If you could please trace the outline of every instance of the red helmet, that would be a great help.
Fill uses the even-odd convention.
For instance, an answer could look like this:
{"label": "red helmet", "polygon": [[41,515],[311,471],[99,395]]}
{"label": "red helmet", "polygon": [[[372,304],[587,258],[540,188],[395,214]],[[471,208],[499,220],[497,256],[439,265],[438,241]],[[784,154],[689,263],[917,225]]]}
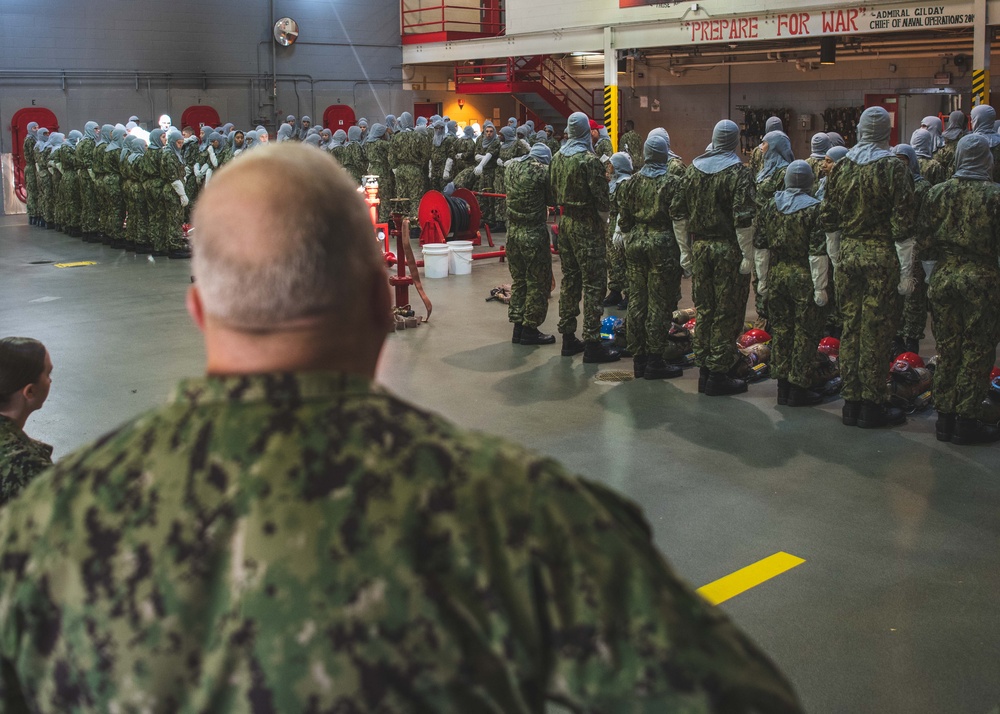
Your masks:
{"label": "red helmet", "polygon": [[825,337],[819,341],[818,351],[829,356],[839,356],[840,340],[833,337]]}
{"label": "red helmet", "polygon": [[743,348],[747,348],[755,344],[766,343],[770,342],[772,338],[766,331],[759,329],[751,329],[739,337],[738,342],[739,347]]}
{"label": "red helmet", "polygon": [[991,384],[996,379],[1000,378],[1000,367],[995,367],[991,370],[990,377]]}
{"label": "red helmet", "polygon": [[908,368],[924,368],[925,364],[921,357],[915,353],[911,352],[905,352],[897,356],[893,362],[890,370],[897,372],[904,371]]}
{"label": "red helmet", "polygon": [[684,323],[684,328],[691,331],[695,328],[696,322],[696,318],[693,318]]}

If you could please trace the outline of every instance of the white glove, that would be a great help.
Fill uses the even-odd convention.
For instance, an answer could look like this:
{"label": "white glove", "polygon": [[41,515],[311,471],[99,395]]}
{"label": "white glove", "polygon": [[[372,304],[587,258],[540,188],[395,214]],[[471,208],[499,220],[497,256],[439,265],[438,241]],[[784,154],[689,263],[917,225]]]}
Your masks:
{"label": "white glove", "polygon": [[497,161],[496,165],[499,167],[503,167],[504,163],[503,160],[498,158]]}
{"label": "white glove", "polygon": [[59,174],[64,174],[65,172],[63,166],[61,162],[55,162],[54,165],[56,169],[61,173]]}
{"label": "white glove", "polygon": [[814,300],[816,305],[821,307],[827,304],[828,298],[827,289],[830,265],[831,261],[827,256],[810,256],[809,259],[810,270],[814,289]]}
{"label": "white glove", "polygon": [[205,176],[204,183],[207,185],[213,174],[213,170],[210,168],[206,168],[205,172]]}
{"label": "white glove", "polygon": [[428,160],[428,177],[429,179],[433,178],[432,173],[432,160]]}
{"label": "white glove", "polygon": [[831,262],[835,269],[839,266],[840,261],[841,243],[841,231],[832,232],[826,233],[826,250]]}
{"label": "white glove", "polygon": [[461,160],[463,156],[463,153],[461,152],[459,153],[458,153],[454,156],[455,160]]}
{"label": "white glove", "polygon": [[454,165],[454,160],[449,157],[446,161],[444,169],[442,179],[446,180],[450,179],[452,170]]}
{"label": "white glove", "polygon": [[937,261],[920,261],[925,274],[925,281],[928,285],[930,282],[931,276],[934,271],[936,267]]}
{"label": "white glove", "polygon": [[475,175],[479,176],[483,174],[482,173],[487,163],[492,159],[492,153],[488,153],[484,155],[476,155],[481,160],[474,170]]}
{"label": "white glove", "polygon": [[913,276],[913,265],[915,246],[915,239],[911,238],[895,244],[897,256],[900,266],[900,281],[897,290],[900,295],[905,296],[909,296],[915,290],[916,280]]}
{"label": "white glove", "polygon": [[96,176],[92,168],[88,168],[87,170],[91,180],[96,181]]}
{"label": "white glove", "polygon": [[753,238],[754,230],[752,226],[744,228],[737,228],[736,231],[739,247],[743,257],[739,269],[740,275],[747,275],[752,272],[753,260]]}
{"label": "white glove", "polygon": [[674,235],[680,251],[680,264],[685,276],[690,277],[692,273],[692,260],[691,258],[692,246],[691,240],[687,229],[687,220],[674,220],[673,225]]}
{"label": "white glove", "polygon": [[620,219],[616,219],[616,223],[614,229],[612,239],[612,244],[615,246],[620,248],[624,246],[624,236],[621,230],[620,225]]}
{"label": "white glove", "polygon": [[213,167],[218,168],[218,160],[213,146],[209,145],[208,150],[208,155]]}
{"label": "white glove", "polygon": [[765,249],[755,249],[754,254],[754,258],[758,281],[757,286],[757,295],[766,296],[768,292],[767,281],[769,266],[769,250]]}
{"label": "white glove", "polygon": [[181,206],[186,206],[188,203],[188,199],[183,182],[179,178],[171,183],[171,186],[180,199]]}
{"label": "white glove", "polygon": [[186,207],[189,203],[189,199],[186,195],[182,195],[181,197],[180,195],[180,203],[181,207]]}
{"label": "white glove", "polygon": [[609,156],[605,154],[600,157],[600,161],[603,163],[607,163],[610,159],[610,156]]}
{"label": "white glove", "polygon": [[184,171],[185,175],[185,179],[191,175],[192,173],[192,169],[190,165],[185,164]]}
{"label": "white glove", "polygon": [[477,161],[481,161],[483,159],[484,155],[482,154],[477,154],[476,153],[475,158]]}

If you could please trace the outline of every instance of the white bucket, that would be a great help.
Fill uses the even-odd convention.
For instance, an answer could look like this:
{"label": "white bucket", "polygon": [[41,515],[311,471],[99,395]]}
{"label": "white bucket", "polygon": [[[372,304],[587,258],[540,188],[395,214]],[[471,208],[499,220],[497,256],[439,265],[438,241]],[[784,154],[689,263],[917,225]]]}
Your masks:
{"label": "white bucket", "polygon": [[448,245],[443,243],[434,243],[422,245],[422,255],[424,263],[424,273],[426,278],[447,278],[449,270],[449,260],[450,250]]}
{"label": "white bucket", "polygon": [[471,274],[473,258],[472,260],[473,247],[471,241],[452,241],[448,244],[450,248],[449,261],[449,273],[456,275],[464,275]]}

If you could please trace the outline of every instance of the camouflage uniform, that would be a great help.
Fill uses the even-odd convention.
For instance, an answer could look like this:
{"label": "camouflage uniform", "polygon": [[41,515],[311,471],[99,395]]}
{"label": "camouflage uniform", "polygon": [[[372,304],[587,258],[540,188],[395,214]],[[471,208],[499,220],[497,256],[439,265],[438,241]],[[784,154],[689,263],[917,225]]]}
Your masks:
{"label": "camouflage uniform", "polygon": [[126,198],[127,212],[125,240],[132,249],[147,244],[149,240],[149,213],[148,204],[145,198],[144,182],[146,178],[144,170],[145,162],[145,153],[128,155],[121,163],[123,178],[123,192]]}
{"label": "camouflage uniform", "polygon": [[100,232],[98,204],[94,178],[90,175],[94,165],[95,143],[93,139],[86,137],[78,143],[75,152],[75,162],[78,168],[79,176],[81,215],[81,230],[86,234],[96,234]]}
{"label": "camouflage uniform", "polygon": [[[456,164],[454,157],[458,150],[458,138],[446,134],[438,146],[434,146],[432,140],[430,150],[431,170],[431,188],[441,191],[457,175]],[[445,179],[443,175],[446,164],[450,158],[454,163],[449,178]]]}
{"label": "camouflage uniform", "polygon": [[813,280],[810,271],[809,256],[826,256],[826,236],[819,224],[820,204],[816,204],[788,214],[778,211],[773,198],[757,215],[758,231],[755,241],[757,247],[769,250],[769,267],[767,271],[767,288],[771,345],[771,376],[803,388],[810,388],[815,382],[815,365],[818,343],[821,338],[824,319],[823,309],[815,305]]}
{"label": "camouflage uniform", "polygon": [[655,547],[640,508],[605,487],[567,474],[557,463],[491,436],[463,431],[355,377],[329,373],[285,374],[185,380],[170,401],[61,461],[0,512],[0,665],[0,707],[65,712],[499,712],[521,714],[543,712],[547,700],[593,714],[647,711],[796,713],[802,710],[791,687],[756,645],[677,577]]}
{"label": "camouflage uniform", "polygon": [[628,277],[627,348],[634,356],[662,356],[667,346],[667,337],[673,313],[677,308],[681,295],[681,278],[680,255],[673,229],[669,208],[682,180],[668,174],[653,178],[637,172],[619,186],[620,227],[625,237],[626,268]]}
{"label": "camouflage uniform", "polygon": [[696,364],[718,374],[728,372],[737,361],[736,340],[741,332],[745,316],[746,296],[750,276],[739,273],[742,256],[735,229],[748,227],[752,224],[755,208],[755,185],[749,169],[742,165],[734,165],[713,174],[703,173],[692,165],[686,169],[681,190],[675,194],[669,211],[675,220],[687,220],[689,234],[692,240],[693,297],[697,311],[697,326],[693,340]]}
{"label": "camouflage uniform", "polygon": [[[758,215],[763,208],[773,202],[775,193],[784,189],[784,181],[786,168],[782,167],[774,170],[767,178],[757,182],[755,198]],[[755,309],[760,318],[770,318],[768,310],[768,301],[766,297],[760,295],[757,289],[759,276],[754,265],[749,281],[744,279],[742,297],[744,305],[748,299],[751,284],[755,295]],[[759,224],[755,219],[755,247],[763,247],[764,238],[759,235],[761,230]]]}
{"label": "camouflage uniform", "polygon": [[476,140],[460,136],[454,139],[453,150],[453,155],[456,159],[453,167],[452,176],[458,187],[458,176],[467,169],[471,171],[475,164],[474,155],[476,152]]}
{"label": "camouflage uniform", "polygon": [[153,153],[159,153],[159,179],[160,195],[158,199],[152,196],[148,199],[151,205],[154,200],[158,200],[160,208],[157,214],[160,224],[150,227],[152,244],[156,254],[164,255],[173,250],[182,250],[188,247],[183,235],[184,207],[181,206],[179,197],[171,185],[173,181],[183,178],[185,171],[183,164],[171,147],[167,146]]}
{"label": "camouflage uniform", "polygon": [[396,199],[410,199],[404,202],[399,202],[393,206],[393,210],[397,211],[410,219],[412,227],[417,227],[417,216],[420,201],[427,189],[427,167],[429,159],[429,143],[424,136],[412,130],[398,132],[390,139],[389,158],[394,176]]}
{"label": "camouflage uniform", "polygon": [[945,139],[945,146],[933,154],[933,160],[939,164],[941,168],[938,183],[942,182],[950,178],[955,170],[955,155],[958,139],[950,140]]}
{"label": "camouflage uniform", "polygon": [[[53,447],[30,438],[8,417],[0,415],[0,506],[4,505],[19,494],[24,487],[39,474],[52,465],[51,455]],[[2,705],[4,701],[0,700],[0,711],[6,711]]]}
{"label": "camouflage uniform", "polygon": [[547,208],[551,201],[548,182],[549,167],[540,161],[529,158],[522,161],[513,161],[504,167],[507,191],[506,212],[507,227],[506,253],[512,281],[508,313],[510,322],[522,324],[527,327],[537,327],[543,323],[546,317],[552,278],[552,261],[547,224]]}
{"label": "camouflage uniform", "polygon": [[34,218],[38,216],[36,176],[37,172],[34,158],[36,154],[34,150],[37,143],[36,137],[27,133],[23,143],[23,156],[25,161],[24,172],[24,177],[26,196],[26,212],[30,218]]}
{"label": "camouflage uniform", "polygon": [[553,202],[565,210],[559,224],[559,251],[562,274],[560,292],[558,332],[565,335],[575,335],[580,307],[581,293],[583,300],[583,341],[600,341],[600,323],[603,312],[602,302],[605,295],[606,277],[605,233],[607,225],[599,214],[610,210],[610,200],[604,166],[594,154],[585,152],[568,156],[560,152],[553,157],[550,169],[550,190]]}
{"label": "camouflage uniform", "polygon": [[115,149],[111,151],[104,151],[103,165],[105,169],[105,194],[109,202],[103,206],[103,211],[106,218],[106,234],[115,241],[124,242],[125,237],[126,204],[122,184],[122,171],[120,153],[120,149]]}
{"label": "camouflage uniform", "polygon": [[608,290],[612,292],[616,291],[620,293],[627,290],[628,283],[625,252],[624,246],[613,244],[615,230],[620,214],[620,207],[619,202],[620,196],[618,189],[631,179],[626,180],[610,193],[609,198],[610,213],[606,235],[606,255],[608,271]]}
{"label": "camouflage uniform", "polygon": [[52,176],[48,170],[48,153],[42,149],[41,145],[36,145],[34,152],[34,159],[36,166],[36,188],[37,192],[36,207],[39,217],[47,223],[54,223],[52,212]]}
{"label": "camouflage uniform", "polygon": [[342,154],[341,160],[344,167],[359,186],[362,184],[362,177],[366,174],[367,168],[367,164],[364,151],[361,143],[355,141],[345,145]]}
{"label": "camouflage uniform", "polygon": [[[507,162],[529,153],[530,149],[523,141],[517,139],[509,145],[500,148],[498,157],[503,164],[497,166],[494,175],[494,182],[492,190],[496,194],[506,194],[505,171]],[[495,202],[495,209],[498,221],[502,221],[507,212],[505,199],[497,198]]]}
{"label": "camouflage uniform", "polygon": [[606,162],[614,152],[610,139],[602,137],[595,141],[594,150],[598,158],[602,159]]}
{"label": "camouflage uniform", "polygon": [[760,144],[759,144],[751,150],[749,158],[746,164],[752,177],[756,177],[757,175],[763,167],[764,161],[764,152]]}
{"label": "camouflage uniform", "polygon": [[900,274],[894,243],[908,239],[914,235],[913,184],[908,167],[892,155],[863,165],[857,164],[848,156],[835,165],[827,181],[825,198],[821,209],[822,223],[826,232],[842,230],[840,263],[834,274],[843,326],[839,358],[843,383],[842,393],[845,400],[853,402],[864,400],[880,405],[887,402],[886,368],[892,341],[898,327],[887,308],[895,304]]}
{"label": "camouflage uniform", "polygon": [[80,231],[82,223],[81,207],[80,170],[77,165],[75,148],[66,141],[57,151],[55,155],[55,160],[61,167],[60,171],[61,177],[59,184],[57,199],[57,222],[70,234],[77,235]]}
{"label": "camouflage uniform", "polygon": [[643,153],[644,141],[636,131],[632,130],[623,134],[619,140],[619,150],[628,153],[632,161],[634,170],[637,171],[642,168],[644,161]]}
{"label": "camouflage uniform", "polygon": [[931,186],[933,186],[944,181],[951,172],[947,172],[945,168],[937,159],[935,153],[935,158],[918,158],[920,174],[924,177]]}
{"label": "camouflage uniform", "polygon": [[388,137],[363,143],[363,148],[367,163],[367,172],[378,176],[379,194],[378,219],[380,223],[388,223],[392,210],[393,205],[390,200],[394,195],[394,188],[393,175],[389,158],[390,142]]}
{"label": "camouflage uniform", "polygon": [[1000,186],[992,182],[951,179],[930,189],[921,212],[920,224],[931,230],[927,242],[930,254],[939,261],[931,277],[929,296],[935,338],[940,360],[934,375],[934,403],[939,411],[973,419],[986,417],[981,405],[988,392],[988,377],[996,355],[996,346],[1000,338],[1000,267]]}
{"label": "camouflage uniform", "polygon": [[65,224],[62,222],[65,214],[65,207],[62,201],[63,196],[62,189],[62,173],[59,169],[59,152],[66,144],[64,141],[59,147],[52,146],[46,151],[48,158],[47,163],[52,182],[51,189],[51,211],[53,220],[60,230],[65,230]]}

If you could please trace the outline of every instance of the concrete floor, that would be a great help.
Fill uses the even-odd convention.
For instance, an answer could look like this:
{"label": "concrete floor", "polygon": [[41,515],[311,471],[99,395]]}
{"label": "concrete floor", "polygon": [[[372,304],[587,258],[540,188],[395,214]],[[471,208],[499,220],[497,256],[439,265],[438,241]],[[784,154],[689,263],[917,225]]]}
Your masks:
{"label": "concrete floor", "polygon": [[[530,348],[510,344],[505,305],[484,301],[493,286],[510,280],[505,264],[478,260],[471,275],[426,282],[435,309],[429,324],[390,336],[380,368],[380,381],[401,395],[466,426],[500,434],[560,460],[583,475],[611,484],[644,507],[659,546],[682,576],[698,587],[782,550],[805,559],[806,563],[721,605],[771,655],[796,686],[808,712],[987,712],[1000,702],[1000,445],[960,448],[934,441],[932,413],[916,415],[901,429],[865,431],[840,425],[840,400],[813,409],[776,408],[774,381],[753,385],[745,396],[712,399],[697,395],[695,372],[669,382],[596,383],[598,370],[631,368],[630,362],[598,366],[559,356],[558,346]],[[56,369],[50,400],[27,424],[27,433],[54,445],[56,458],[162,400],[178,377],[200,373],[203,357],[198,334],[183,311],[190,264],[129,254],[27,226],[25,216],[0,217],[0,335],[30,335],[47,343]],[[97,260],[94,266],[58,269],[50,262]],[[555,330],[555,300],[544,328]],[[922,344],[925,358],[934,352],[930,338]]]}

